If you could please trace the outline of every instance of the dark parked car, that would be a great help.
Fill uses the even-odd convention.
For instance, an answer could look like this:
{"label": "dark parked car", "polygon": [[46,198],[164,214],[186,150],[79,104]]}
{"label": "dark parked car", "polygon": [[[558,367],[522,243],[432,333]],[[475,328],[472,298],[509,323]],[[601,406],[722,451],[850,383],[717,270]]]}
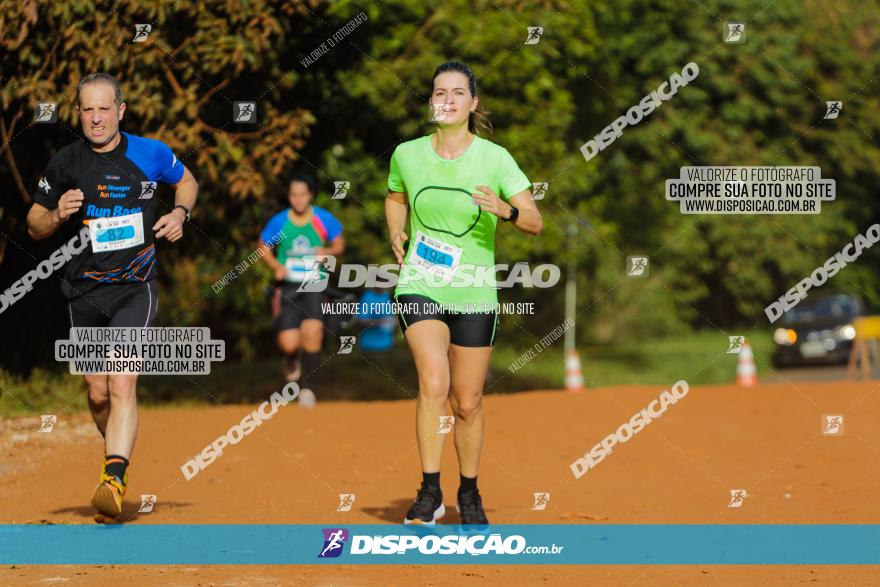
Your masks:
{"label": "dark parked car", "polygon": [[783,314],[773,336],[776,348],[773,358],[774,366],[781,367],[799,365],[830,364],[845,363],[848,359],[855,335],[854,320],[865,313],[863,302],[857,295],[837,293],[811,296]]}

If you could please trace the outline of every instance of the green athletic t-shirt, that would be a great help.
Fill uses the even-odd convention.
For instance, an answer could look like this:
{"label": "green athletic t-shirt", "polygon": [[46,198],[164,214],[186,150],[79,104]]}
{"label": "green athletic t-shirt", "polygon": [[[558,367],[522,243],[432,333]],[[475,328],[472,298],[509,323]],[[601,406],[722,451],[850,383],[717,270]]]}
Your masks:
{"label": "green athletic t-shirt", "polygon": [[313,204],[307,222],[301,226],[293,223],[290,218],[291,209],[287,208],[279,212],[272,217],[260,234],[260,240],[264,243],[274,246],[276,259],[289,270],[286,281],[297,283],[319,280],[326,277],[326,272],[315,266],[314,258],[309,259],[317,248],[325,247],[342,233],[342,224],[328,211]]}
{"label": "green athletic t-shirt", "polygon": [[[495,265],[494,248],[495,231],[498,219],[495,215],[483,211],[473,203],[471,194],[478,193],[477,185],[487,185],[504,200],[531,187],[531,183],[506,149],[476,135],[466,152],[454,160],[443,159],[432,147],[432,134],[399,145],[392,155],[387,186],[390,191],[407,193],[410,220],[408,249],[394,295],[415,294],[426,296],[436,302],[456,306],[476,305],[483,306],[497,304],[494,272],[481,270]],[[423,278],[410,277],[421,268]]]}

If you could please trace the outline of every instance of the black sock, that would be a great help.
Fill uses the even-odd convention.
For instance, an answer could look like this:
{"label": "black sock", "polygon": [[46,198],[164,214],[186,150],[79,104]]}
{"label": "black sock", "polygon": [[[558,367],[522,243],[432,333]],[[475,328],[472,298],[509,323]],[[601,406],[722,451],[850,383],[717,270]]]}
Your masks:
{"label": "black sock", "polygon": [[300,380],[300,387],[303,389],[312,389],[314,381],[315,373],[319,366],[320,362],[320,352],[310,352],[302,351],[302,374]]}
{"label": "black sock", "polygon": [[105,467],[107,472],[121,480],[123,480],[125,475],[126,469],[129,464],[129,460],[124,457],[117,455],[107,455],[105,458]]}
{"label": "black sock", "polygon": [[440,472],[431,473],[427,473],[423,472],[423,484],[427,486],[431,486],[440,489]]}
{"label": "black sock", "polygon": [[459,491],[460,493],[473,491],[477,491],[477,477],[470,478],[460,475],[460,486]]}

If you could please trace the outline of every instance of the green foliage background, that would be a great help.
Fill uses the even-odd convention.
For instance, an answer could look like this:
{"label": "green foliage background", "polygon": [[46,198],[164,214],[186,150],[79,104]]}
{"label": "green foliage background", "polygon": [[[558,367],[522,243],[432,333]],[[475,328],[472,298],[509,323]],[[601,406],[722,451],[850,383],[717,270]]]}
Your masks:
{"label": "green foliage background", "polygon": [[[763,308],[878,218],[878,113],[880,9],[877,4],[820,0],[766,2],[761,0],[542,2],[496,1],[287,2],[264,0],[120,2],[77,0],[45,3],[0,0],[0,43],[3,47],[0,91],[2,208],[0,212],[0,288],[5,288],[59,244],[30,241],[24,223],[29,195],[50,156],[78,135],[73,104],[76,82],[88,72],[106,71],[122,79],[129,109],[123,129],[166,141],[201,182],[200,201],[183,245],[161,247],[161,325],[207,325],[226,341],[229,355],[249,359],[274,350],[263,293],[269,275],[259,266],[216,295],[209,286],[253,250],[259,230],[279,204],[285,180],[296,167],[312,172],[322,187],[317,203],[331,210],[345,225],[348,248],[344,262],[383,263],[392,261],[384,233],[383,202],[389,157],[397,143],[429,133],[426,106],[434,67],[449,59],[463,60],[477,73],[480,98],[493,116],[494,140],[509,150],[532,181],[549,181],[543,235],[533,239],[502,226],[497,239],[498,262],[578,263],[578,339],[585,344],[628,344],[705,329],[749,331],[766,325]],[[686,216],[663,197],[665,181],[686,165],[771,165],[820,165],[824,177],[836,179],[838,197],[817,216]],[[46,283],[1,316],[3,366],[20,372],[47,362],[52,339],[67,326],[55,283]],[[699,77],[588,163],[578,147],[692,60],[700,67]],[[505,301],[535,301],[536,316],[508,318],[504,344],[527,347],[563,319],[563,284],[556,288],[501,292]],[[858,293],[876,310],[878,251],[870,251],[824,286]],[[369,20],[307,68],[300,61],[362,10]],[[257,100],[260,123],[244,130],[231,123],[233,100]],[[59,102],[59,125],[33,125],[31,111],[38,100]],[[624,257],[644,253],[652,259],[647,280],[624,277]],[[747,22],[745,44],[721,43],[725,21]],[[333,180],[352,181],[348,199],[329,200]],[[843,100],[843,113],[838,120],[823,120],[826,100]],[[135,23],[153,23],[147,43],[131,43]],[[529,25],[545,27],[538,45],[524,45]],[[575,239],[565,232],[572,222],[580,228]]]}

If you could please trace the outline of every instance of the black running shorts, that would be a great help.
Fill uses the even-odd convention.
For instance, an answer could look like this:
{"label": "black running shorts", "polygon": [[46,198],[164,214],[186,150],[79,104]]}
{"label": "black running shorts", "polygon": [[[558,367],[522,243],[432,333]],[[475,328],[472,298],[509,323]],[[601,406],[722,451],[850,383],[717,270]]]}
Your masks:
{"label": "black running shorts", "polygon": [[302,320],[309,319],[323,320],[323,313],[321,305],[324,300],[324,292],[304,292],[298,291],[298,284],[282,284],[280,288],[280,308],[273,318],[273,326],[276,331],[300,328]]}
{"label": "black running shorts", "polygon": [[395,298],[396,302],[407,311],[396,313],[403,332],[415,323],[424,320],[438,320],[443,322],[449,327],[451,344],[466,347],[482,347],[493,346],[498,323],[498,312],[476,313],[460,313],[439,310],[438,303],[424,296],[413,294],[403,294]]}
{"label": "black running shorts", "polygon": [[123,283],[98,285],[86,293],[69,302],[69,314],[72,327],[152,327],[155,323],[158,302],[156,280],[149,280],[141,283]]}

